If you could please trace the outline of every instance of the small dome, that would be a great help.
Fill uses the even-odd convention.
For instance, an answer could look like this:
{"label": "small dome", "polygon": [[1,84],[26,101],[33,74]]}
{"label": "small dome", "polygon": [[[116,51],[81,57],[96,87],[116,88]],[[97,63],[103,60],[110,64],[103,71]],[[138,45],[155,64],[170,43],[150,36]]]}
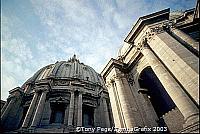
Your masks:
{"label": "small dome", "polygon": [[46,66],[42,68],[34,74],[31,78],[26,81],[22,87],[23,88],[26,84],[27,83],[33,83],[39,81],[43,79],[50,78],[55,78],[60,79],[58,78],[64,79],[62,78],[71,79],[77,79],[85,81],[87,81],[98,84],[103,86],[104,84],[102,79],[100,75],[92,68],[80,62],[76,57],[76,55],[75,55],[67,61],[58,61],[54,64],[51,64]]}

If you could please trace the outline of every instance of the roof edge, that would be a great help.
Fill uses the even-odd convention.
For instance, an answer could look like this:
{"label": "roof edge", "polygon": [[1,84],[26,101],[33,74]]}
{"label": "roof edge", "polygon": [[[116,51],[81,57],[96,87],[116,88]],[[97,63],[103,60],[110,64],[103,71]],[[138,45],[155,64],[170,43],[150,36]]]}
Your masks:
{"label": "roof edge", "polygon": [[159,18],[161,19],[156,21],[159,21],[167,19],[168,20],[169,18],[170,8],[168,8],[163,10],[147,15],[143,16],[138,19],[136,23],[128,34],[124,41],[125,42],[131,42],[131,40],[136,38],[137,36],[137,31],[140,31],[143,27],[144,26],[148,24],[155,23],[155,18],[161,17]]}

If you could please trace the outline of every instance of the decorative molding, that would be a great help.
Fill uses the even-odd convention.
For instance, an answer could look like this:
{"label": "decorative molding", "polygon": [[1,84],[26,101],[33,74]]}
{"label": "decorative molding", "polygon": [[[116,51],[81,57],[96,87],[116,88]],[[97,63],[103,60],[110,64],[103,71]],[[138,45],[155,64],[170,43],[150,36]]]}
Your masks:
{"label": "decorative molding", "polygon": [[88,84],[90,83],[85,83],[84,86],[84,88],[89,89],[94,91],[96,88],[96,86],[94,85]]}
{"label": "decorative molding", "polygon": [[111,58],[111,59],[101,73],[102,77],[103,75],[104,80],[112,70],[114,68],[120,68],[120,69],[124,67],[126,65],[124,63],[118,60]]}
{"label": "decorative molding", "polygon": [[83,101],[83,105],[89,105],[87,106],[97,107],[97,100],[84,98]]}
{"label": "decorative molding", "polygon": [[106,84],[105,84],[108,89],[111,89],[109,88],[113,85],[111,85],[111,81],[107,81]]}
{"label": "decorative molding", "polygon": [[148,32],[146,33],[147,37],[148,42],[153,36],[155,36],[157,34],[164,32],[166,32],[170,31],[170,28],[174,27],[174,25],[172,21],[167,21],[160,23],[160,24],[150,28],[150,32]]}
{"label": "decorative molding", "polygon": [[10,94],[7,99],[7,101],[12,100],[17,101],[15,100],[20,99],[25,95],[23,91],[20,87],[17,87],[9,91],[9,95]]}
{"label": "decorative molding", "polygon": [[59,97],[55,97],[49,98],[50,103],[67,103],[68,104],[70,102],[68,97],[57,96]]}
{"label": "decorative molding", "polygon": [[53,84],[55,86],[69,86],[70,85],[70,81],[64,80],[55,80]]}
{"label": "decorative molding", "polygon": [[136,45],[138,51],[142,51],[144,48],[148,48],[149,46],[148,47],[148,42],[150,42],[153,38],[155,35],[165,32],[169,32],[171,28],[172,26],[173,28],[173,25],[171,21],[167,21],[163,22],[154,26],[150,26],[149,28],[150,30],[146,32],[144,36],[142,37],[141,42],[139,42],[137,46]]}
{"label": "decorative molding", "polygon": [[64,97],[69,98],[70,98],[70,92],[64,92],[59,90],[55,90],[51,92],[50,91],[49,98],[60,98],[58,97],[66,98]]}
{"label": "decorative molding", "polygon": [[37,85],[33,87],[33,90],[36,92],[46,92],[44,91],[48,92],[49,90],[49,85]]}
{"label": "decorative molding", "polygon": [[9,91],[9,94],[15,94],[16,92],[21,93],[23,93],[23,90],[19,87],[17,87]]}
{"label": "decorative molding", "polygon": [[101,94],[101,98],[109,99],[109,97],[108,93],[104,92]]}
{"label": "decorative molding", "polygon": [[128,82],[132,87],[134,83],[135,85],[134,77],[133,73],[130,73],[126,74],[126,77]]}
{"label": "decorative molding", "polygon": [[125,74],[122,72],[118,73],[120,72],[116,72],[116,73],[113,77],[113,79],[114,81],[119,80],[123,78],[126,78]]}
{"label": "decorative molding", "polygon": [[127,42],[134,42],[135,38],[137,38],[138,32],[139,31],[146,25],[150,25],[154,23],[166,20],[168,20],[170,11],[169,7],[168,9],[161,10],[161,11],[150,14],[139,18],[133,27],[128,35],[125,39],[124,41]]}
{"label": "decorative molding", "polygon": [[74,81],[70,81],[70,85],[82,87],[84,87],[84,85],[86,85],[81,82],[76,80]]}
{"label": "decorative molding", "polygon": [[43,79],[41,79],[35,82],[35,85],[49,85],[51,81],[51,79],[47,78]]}

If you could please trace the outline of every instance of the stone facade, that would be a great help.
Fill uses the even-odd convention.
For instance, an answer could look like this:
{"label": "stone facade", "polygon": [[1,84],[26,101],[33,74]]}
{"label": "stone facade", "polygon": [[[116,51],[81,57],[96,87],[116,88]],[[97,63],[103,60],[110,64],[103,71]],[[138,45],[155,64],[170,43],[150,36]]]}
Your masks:
{"label": "stone facade", "polygon": [[112,115],[109,98],[108,92],[103,81],[102,77],[97,73],[90,67],[79,62],[75,55],[74,57],[67,61],[56,62],[55,64],[48,65],[40,70],[32,77],[21,87],[16,88],[10,91],[10,96],[9,96],[5,105],[2,109],[1,120],[1,128],[4,132],[37,133],[64,133],[75,132],[77,127],[109,127],[113,126]]}
{"label": "stone facade", "polygon": [[[199,132],[199,29],[199,9],[194,9],[188,10],[177,16],[176,12],[171,14],[169,8],[149,15],[140,17],[127,36],[124,41],[124,44],[120,50],[116,59],[111,59],[107,64],[101,73],[107,86],[111,102],[111,105],[114,116],[115,127],[125,127],[129,128],[138,126],[143,127],[159,127],[159,129],[166,126],[169,132],[181,132],[185,133],[190,132]],[[199,1],[197,1],[197,8],[199,5]]]}
{"label": "stone facade", "polygon": [[75,132],[77,127],[82,127],[123,128],[147,127],[157,131],[178,132],[186,133],[191,132],[199,132],[199,35],[199,0],[195,9],[187,10],[180,14],[172,13],[167,9],[144,16],[139,18],[125,39],[122,47],[119,51],[118,57],[109,61],[101,73],[101,75],[97,73],[90,67],[80,62],[75,55],[67,61],[60,61],[42,68],[36,73],[20,87],[15,88],[9,91],[10,94],[6,102],[1,109],[1,131],[7,132],[34,133],[64,133]]}

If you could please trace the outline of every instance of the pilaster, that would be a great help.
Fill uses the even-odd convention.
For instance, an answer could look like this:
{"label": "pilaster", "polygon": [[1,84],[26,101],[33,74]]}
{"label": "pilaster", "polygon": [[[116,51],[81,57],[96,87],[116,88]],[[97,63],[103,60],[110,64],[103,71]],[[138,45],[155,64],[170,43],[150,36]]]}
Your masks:
{"label": "pilaster", "polygon": [[38,98],[38,92],[35,92],[32,100],[26,115],[22,125],[22,128],[27,128],[28,126],[32,115],[35,107],[36,106],[36,102]]}
{"label": "pilaster", "polygon": [[82,126],[82,92],[79,91],[78,100],[78,117],[77,126]]}
{"label": "pilaster", "polygon": [[38,105],[35,112],[31,126],[33,128],[37,127],[38,126],[41,119],[41,118],[43,111],[46,98],[46,97],[48,90],[46,89],[42,89],[42,91],[41,89],[42,93],[40,97],[40,99],[38,103]]}
{"label": "pilaster", "polygon": [[120,128],[124,127],[123,126],[123,125],[120,120],[120,116],[119,112],[120,112],[117,105],[117,100],[116,96],[114,92],[113,81],[108,81],[107,80],[106,85],[108,89],[110,100],[111,105],[113,114],[115,116],[113,117],[114,121],[115,127]]}
{"label": "pilaster", "polygon": [[121,110],[122,114],[122,117],[125,123],[126,124],[124,124],[126,128],[134,128],[132,127],[137,126],[133,118],[134,118],[133,116],[133,112],[131,99],[134,99],[130,97],[132,96],[130,95],[132,95],[130,89],[126,89],[124,86],[123,80],[122,82],[123,77],[125,77],[124,75],[119,73],[120,72],[116,72],[116,76],[114,78],[116,85],[116,89],[118,93],[119,99],[121,106],[122,112]]}
{"label": "pilaster", "polygon": [[110,122],[109,118],[110,120],[109,115],[106,99],[104,95],[102,99],[103,99],[103,101],[104,115],[105,120],[104,118],[105,123],[105,127],[110,127]]}
{"label": "pilaster", "polygon": [[69,109],[68,122],[68,126],[72,126],[73,120],[74,106],[74,92],[71,92],[70,102]]}

